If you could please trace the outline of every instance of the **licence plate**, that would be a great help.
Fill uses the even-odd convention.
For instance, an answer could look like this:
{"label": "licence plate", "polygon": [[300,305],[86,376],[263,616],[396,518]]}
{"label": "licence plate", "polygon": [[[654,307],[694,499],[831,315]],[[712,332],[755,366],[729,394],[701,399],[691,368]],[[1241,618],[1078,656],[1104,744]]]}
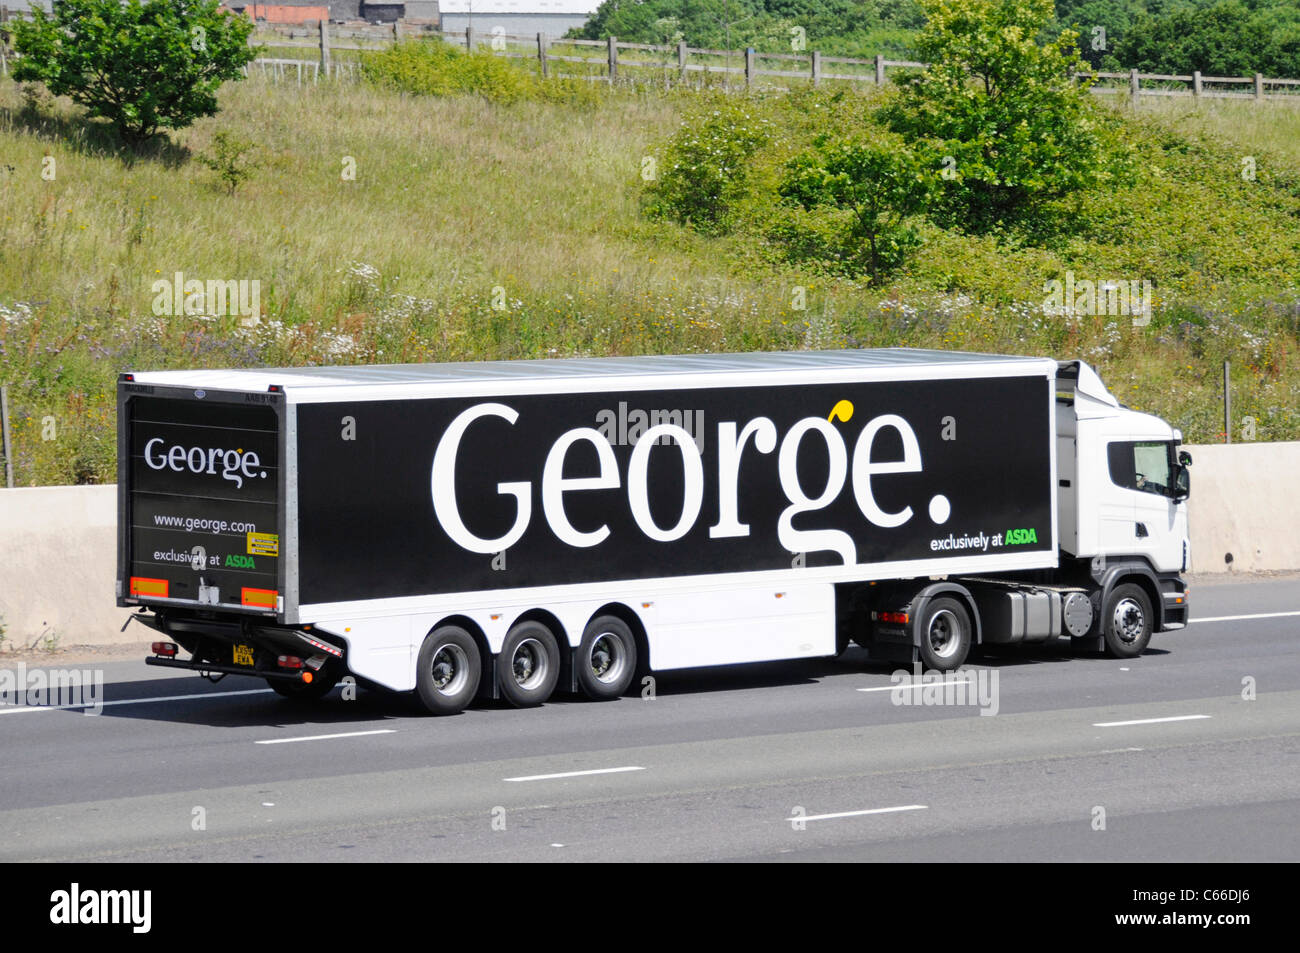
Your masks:
{"label": "licence plate", "polygon": [[233,646],[233,656],[234,664],[238,665],[251,667],[255,665],[254,650],[252,646],[241,644],[237,644]]}

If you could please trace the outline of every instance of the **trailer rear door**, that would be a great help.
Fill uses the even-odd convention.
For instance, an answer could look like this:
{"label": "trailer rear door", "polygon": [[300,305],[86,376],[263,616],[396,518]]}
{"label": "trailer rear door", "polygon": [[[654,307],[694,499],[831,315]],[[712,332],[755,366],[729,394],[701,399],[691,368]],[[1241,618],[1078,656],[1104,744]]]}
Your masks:
{"label": "trailer rear door", "polygon": [[274,616],[282,610],[283,578],[283,396],[279,394],[247,394],[125,383],[119,385],[119,513],[118,605],[194,605]]}

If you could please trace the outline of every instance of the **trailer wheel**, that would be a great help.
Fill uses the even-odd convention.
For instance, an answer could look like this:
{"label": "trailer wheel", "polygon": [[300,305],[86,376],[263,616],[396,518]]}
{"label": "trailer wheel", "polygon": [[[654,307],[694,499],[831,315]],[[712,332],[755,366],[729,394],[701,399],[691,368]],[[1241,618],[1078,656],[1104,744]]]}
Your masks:
{"label": "trailer wheel", "polygon": [[477,643],[468,631],[458,626],[448,625],[436,629],[426,637],[418,655],[416,683],[416,694],[426,709],[433,714],[443,715],[460,713],[471,701],[477,692],[481,670],[481,659]]}
{"label": "trailer wheel", "polygon": [[1105,645],[1110,655],[1119,658],[1133,658],[1139,656],[1149,643],[1153,628],[1153,614],[1149,597],[1143,588],[1137,584],[1127,583],[1115,587],[1107,599],[1101,620]]}
{"label": "trailer wheel", "polygon": [[966,660],[972,641],[972,622],[967,608],[957,599],[949,597],[938,597],[925,604],[922,615],[916,621],[921,659],[926,669],[940,671],[951,671],[957,669]]}
{"label": "trailer wheel", "polygon": [[510,703],[518,707],[528,707],[542,704],[550,697],[557,683],[560,672],[560,656],[555,636],[545,625],[535,621],[526,621],[516,625],[508,632],[499,655],[498,680],[501,693]]}
{"label": "trailer wheel", "polygon": [[601,616],[589,622],[579,646],[576,667],[577,680],[583,692],[592,700],[605,700],[621,697],[628,689],[636,672],[637,654],[635,637],[625,622],[615,616]]}
{"label": "trailer wheel", "polygon": [[319,700],[329,693],[337,684],[339,680],[338,676],[315,672],[312,682],[308,683],[298,680],[278,679],[270,678],[266,679],[270,688],[283,698],[303,702]]}

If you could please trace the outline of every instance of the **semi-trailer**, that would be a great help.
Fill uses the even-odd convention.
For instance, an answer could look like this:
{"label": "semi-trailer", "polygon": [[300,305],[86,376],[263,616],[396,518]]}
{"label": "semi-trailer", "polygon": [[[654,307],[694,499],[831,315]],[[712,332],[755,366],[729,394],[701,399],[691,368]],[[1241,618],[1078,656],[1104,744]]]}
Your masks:
{"label": "semi-trailer", "polygon": [[431,713],[457,713],[481,695],[534,706],[561,689],[604,700],[626,694],[647,673],[694,667],[839,655],[854,641],[871,657],[951,672],[977,647],[1068,638],[1082,650],[1136,658],[1153,635],[1188,622],[1188,467],[1179,432],[1159,418],[1123,407],[1083,361],[911,349],[881,349],[341,367],[133,372],[119,378],[117,603],[161,636],[147,662],[205,673],[254,675],[290,699],[319,699],[347,675],[369,688],[414,693]]}

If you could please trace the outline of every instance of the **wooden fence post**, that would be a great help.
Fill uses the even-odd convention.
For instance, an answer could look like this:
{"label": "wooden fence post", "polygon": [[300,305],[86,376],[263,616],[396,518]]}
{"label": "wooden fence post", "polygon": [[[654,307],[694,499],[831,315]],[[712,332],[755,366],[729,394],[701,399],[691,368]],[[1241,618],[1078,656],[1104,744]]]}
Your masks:
{"label": "wooden fence post", "polygon": [[616,36],[610,35],[608,38],[608,80],[612,85],[617,77],[618,57]]}
{"label": "wooden fence post", "polygon": [[325,17],[319,21],[320,43],[320,61],[321,67],[326,71],[327,75],[330,67],[330,52],[328,32],[328,21]]}
{"label": "wooden fence post", "polygon": [[473,31],[472,26],[466,26],[466,48],[467,52],[472,52],[473,48]]}
{"label": "wooden fence post", "polygon": [[6,487],[13,488],[12,445],[8,418],[8,411],[7,390],[4,386],[0,386],[0,435],[5,463]]}
{"label": "wooden fence post", "polygon": [[537,47],[541,77],[548,78],[547,43],[547,39],[545,33],[537,32]]}
{"label": "wooden fence post", "polygon": [[1203,92],[1202,75],[1201,71],[1197,70],[1192,73],[1192,93],[1195,98],[1200,98]]}
{"label": "wooden fence post", "polygon": [[400,42],[401,38],[401,19],[399,18],[394,20],[393,25],[393,40],[394,44]]}
{"label": "wooden fence post", "polygon": [[745,73],[745,83],[747,90],[751,87],[754,79],[755,57],[755,50],[751,47],[745,49],[744,67]]}
{"label": "wooden fence post", "polygon": [[1256,101],[1262,101],[1264,98],[1264,87],[1262,74],[1258,73],[1254,73],[1254,95]]}
{"label": "wooden fence post", "polygon": [[878,86],[883,85],[885,80],[885,71],[884,58],[882,54],[877,54],[874,61],[875,69],[875,84]]}
{"label": "wooden fence post", "polygon": [[1134,106],[1138,103],[1140,92],[1140,82],[1138,70],[1131,68],[1129,80],[1131,102]]}
{"label": "wooden fence post", "polygon": [[688,49],[685,39],[678,42],[677,52],[678,56],[679,81],[685,85],[687,73]]}
{"label": "wooden fence post", "polygon": [[814,86],[818,86],[821,79],[821,52],[815,49],[811,54],[811,81]]}

